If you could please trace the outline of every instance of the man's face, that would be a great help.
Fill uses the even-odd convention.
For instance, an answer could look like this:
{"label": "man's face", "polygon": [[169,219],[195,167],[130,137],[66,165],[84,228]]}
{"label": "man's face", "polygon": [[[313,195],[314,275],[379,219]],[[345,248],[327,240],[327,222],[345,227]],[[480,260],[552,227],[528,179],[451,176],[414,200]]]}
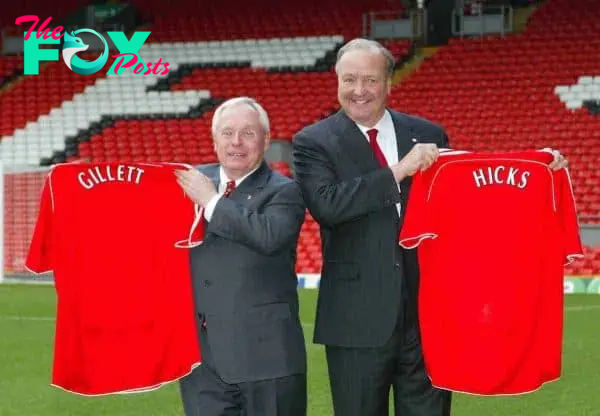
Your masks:
{"label": "man's face", "polygon": [[387,63],[385,57],[381,54],[363,50],[350,50],[343,55],[338,64],[338,100],[343,109],[350,118],[356,122],[370,127],[377,123],[384,113],[391,87],[391,80],[387,72]]}
{"label": "man's face", "polygon": [[237,104],[225,109],[222,113],[216,129],[214,140],[214,148],[220,163],[232,180],[245,175],[259,165],[264,158],[264,154],[269,146],[270,140],[260,123],[258,112],[246,104]]}

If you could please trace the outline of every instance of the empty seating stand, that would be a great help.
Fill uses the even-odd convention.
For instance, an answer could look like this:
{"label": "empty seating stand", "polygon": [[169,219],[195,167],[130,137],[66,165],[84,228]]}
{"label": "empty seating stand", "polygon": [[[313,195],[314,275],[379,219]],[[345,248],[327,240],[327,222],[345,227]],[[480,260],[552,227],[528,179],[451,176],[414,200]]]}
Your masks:
{"label": "empty seating stand", "polygon": [[524,34],[510,36],[467,39],[452,39],[449,45],[421,65],[417,71],[404,82],[393,89],[391,103],[396,108],[424,116],[443,125],[450,135],[452,147],[469,150],[519,150],[553,147],[561,150],[570,160],[570,168],[578,209],[583,222],[595,223],[600,212],[600,170],[597,165],[600,158],[600,117],[589,112],[583,105],[585,101],[599,92],[600,58],[600,2],[587,0],[548,0],[533,17],[529,27]]}
{"label": "empty seating stand", "polygon": [[[152,19],[151,36],[140,52],[145,61],[168,61],[172,70],[166,75],[135,76],[129,72],[119,76],[106,76],[104,71],[83,77],[73,73],[60,61],[42,65],[39,76],[22,78],[0,93],[0,137],[0,157],[5,164],[46,164],[74,160],[102,161],[119,160],[141,161],[168,160],[198,164],[215,162],[209,125],[215,107],[227,98],[244,94],[258,99],[270,114],[273,139],[289,140],[301,127],[337,111],[336,82],[333,65],[338,48],[346,41],[362,34],[362,13],[391,8],[386,0],[349,0],[342,8],[337,0],[312,0],[296,4],[270,0],[262,0],[260,4],[238,1],[193,3],[133,0]],[[526,34],[504,38],[454,40],[404,82],[393,89],[391,103],[397,109],[419,114],[444,124],[450,134],[453,148],[510,150],[550,146],[560,148],[571,160],[571,173],[581,216],[600,214],[599,179],[596,163],[600,158],[600,118],[589,111],[596,92],[596,80],[600,73],[598,23],[590,16],[598,15],[598,4],[590,0],[550,0],[534,15]],[[307,212],[300,238],[298,252],[298,272],[319,274],[321,265],[319,226]],[[6,266],[20,272],[35,213],[22,218],[7,222],[7,235],[14,244],[4,251]],[[16,176],[7,179],[7,212],[36,208],[41,182],[29,178],[26,186]],[[587,247],[586,259],[567,268],[570,273],[600,272],[596,251]],[[411,51],[409,41],[384,42],[399,62]],[[0,77],[23,64],[16,58],[0,67]],[[288,164],[272,162],[273,168],[291,177]]]}

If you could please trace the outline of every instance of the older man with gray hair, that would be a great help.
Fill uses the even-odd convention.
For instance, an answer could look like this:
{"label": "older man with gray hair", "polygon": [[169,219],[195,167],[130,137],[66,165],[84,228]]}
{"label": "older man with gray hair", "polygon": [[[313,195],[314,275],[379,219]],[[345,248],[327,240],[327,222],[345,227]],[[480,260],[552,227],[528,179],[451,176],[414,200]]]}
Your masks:
{"label": "older man with gray hair", "polygon": [[[305,127],[293,139],[295,172],[308,208],[321,227],[323,261],[313,341],[325,345],[335,415],[344,416],[384,416],[388,414],[390,389],[393,389],[395,415],[403,416],[445,416],[450,414],[451,393],[433,387],[425,369],[421,344],[417,305],[419,281],[419,266],[416,251],[402,249],[398,243],[398,235],[404,216],[412,177],[417,171],[429,168],[439,157],[439,148],[449,147],[447,135],[441,127],[422,118],[389,109],[387,102],[392,86],[394,60],[390,52],[377,42],[366,39],[354,39],[339,49],[336,66],[340,111],[326,119]],[[561,168],[567,163],[557,151],[552,168]]]}
{"label": "older man with gray hair", "polygon": [[178,173],[178,181],[188,196],[203,208],[203,216],[206,221],[203,244],[190,250],[190,259],[197,314],[197,323],[203,363],[180,382],[180,388],[186,416],[305,416],[307,399],[305,342],[300,321],[295,268],[297,242],[305,211],[300,189],[294,181],[270,169],[264,158],[270,139],[268,114],[256,101],[246,96],[225,101],[215,112],[212,124],[214,147],[219,163]]}

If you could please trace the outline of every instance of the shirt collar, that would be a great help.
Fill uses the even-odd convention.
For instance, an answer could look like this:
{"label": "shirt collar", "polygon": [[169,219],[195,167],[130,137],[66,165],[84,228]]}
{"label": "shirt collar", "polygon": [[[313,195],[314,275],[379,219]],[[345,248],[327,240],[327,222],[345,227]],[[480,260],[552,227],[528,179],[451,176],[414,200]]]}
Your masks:
{"label": "shirt collar", "polygon": [[[224,187],[230,180],[227,176],[222,166],[220,166],[219,170],[220,180],[220,185],[221,183]],[[236,188],[248,177],[257,170],[260,166],[260,163],[258,166],[242,177],[238,178],[235,182]]]}
{"label": "shirt collar", "polygon": [[372,127],[367,127],[358,123],[356,123],[356,124],[361,131],[365,136],[366,137],[368,137],[367,131],[374,128],[378,130],[378,132],[380,132],[387,126],[389,126],[392,121],[391,116],[388,110],[386,108],[383,115],[379,121]]}

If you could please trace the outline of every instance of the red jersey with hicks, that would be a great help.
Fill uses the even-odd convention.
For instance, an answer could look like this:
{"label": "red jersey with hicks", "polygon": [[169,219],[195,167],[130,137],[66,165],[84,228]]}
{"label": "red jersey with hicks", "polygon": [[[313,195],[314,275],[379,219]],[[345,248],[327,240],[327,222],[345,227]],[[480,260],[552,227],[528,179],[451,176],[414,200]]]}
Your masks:
{"label": "red jersey with hicks", "polygon": [[442,152],[436,163],[428,169],[414,176],[399,243],[406,248],[418,247],[420,272],[419,313],[425,364],[433,385],[448,390],[481,395],[519,394],[534,391],[547,382],[557,380],[561,374],[564,265],[582,254],[574,197],[567,169],[552,171],[548,166],[553,157],[548,151],[505,153],[474,153],[452,151]]}
{"label": "red jersey with hicks", "polygon": [[36,273],[53,272],[57,297],[57,306],[52,384],[73,393],[92,395],[146,391],[158,388],[187,374],[200,363],[200,359],[187,248],[201,243],[203,229],[198,209],[177,183],[174,169],[187,169],[191,166],[181,164],[109,163],[82,164],[71,163],[57,165],[51,169],[44,185],[39,213],[26,263],[27,268]]}

